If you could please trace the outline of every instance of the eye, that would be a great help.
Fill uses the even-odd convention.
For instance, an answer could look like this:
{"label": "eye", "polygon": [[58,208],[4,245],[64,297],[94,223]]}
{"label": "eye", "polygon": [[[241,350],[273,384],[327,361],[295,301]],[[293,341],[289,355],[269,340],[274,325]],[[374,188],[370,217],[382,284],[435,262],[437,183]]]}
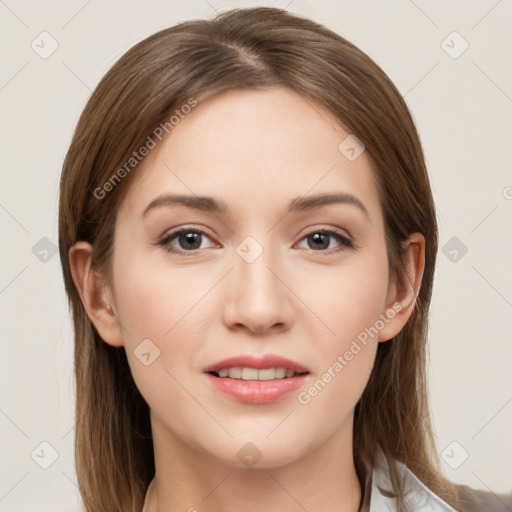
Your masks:
{"label": "eye", "polygon": [[301,239],[306,241],[309,248],[314,250],[316,252],[333,250],[333,242],[338,244],[338,248],[334,247],[335,251],[344,249],[345,248],[354,248],[354,245],[350,239],[339,232],[332,230],[314,230]]}
{"label": "eye", "polygon": [[[173,253],[192,253],[197,250],[215,246],[210,237],[203,230],[190,228],[181,228],[165,235],[157,244],[164,247],[166,251]],[[306,241],[308,247],[300,247],[312,249],[315,252],[324,252],[322,251],[336,252],[345,248],[355,248],[353,242],[346,236],[335,230],[319,229],[311,232],[303,237],[301,241]],[[203,245],[208,239],[212,243],[209,245]]]}
{"label": "eye", "polygon": [[[158,243],[159,245],[163,246],[169,252],[181,253],[186,252],[191,252],[199,249],[203,249],[208,246],[202,245],[206,238],[211,241],[210,237],[202,230],[189,228],[183,228],[165,235]],[[216,246],[213,243],[209,247]]]}

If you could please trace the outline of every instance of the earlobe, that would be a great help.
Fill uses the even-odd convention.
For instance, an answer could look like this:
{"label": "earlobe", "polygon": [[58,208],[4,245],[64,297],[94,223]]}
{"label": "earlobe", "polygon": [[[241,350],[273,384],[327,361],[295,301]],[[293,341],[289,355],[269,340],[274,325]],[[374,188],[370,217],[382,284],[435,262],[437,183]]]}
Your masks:
{"label": "earlobe", "polygon": [[92,245],[86,242],[81,241],[74,244],[69,251],[69,259],[73,280],[78,291],[85,310],[103,340],[108,344],[118,347],[123,346],[123,342],[121,328],[115,312],[115,307],[112,294],[105,282],[104,278],[97,273],[92,267],[91,263],[92,255]]}
{"label": "earlobe", "polygon": [[425,239],[423,235],[419,233],[413,233],[403,244],[403,262],[405,274],[399,283],[391,283],[388,298],[386,312],[383,314],[393,316],[379,333],[379,341],[387,341],[391,339],[399,333],[405,325],[412,314],[414,310],[421,285],[425,266]]}

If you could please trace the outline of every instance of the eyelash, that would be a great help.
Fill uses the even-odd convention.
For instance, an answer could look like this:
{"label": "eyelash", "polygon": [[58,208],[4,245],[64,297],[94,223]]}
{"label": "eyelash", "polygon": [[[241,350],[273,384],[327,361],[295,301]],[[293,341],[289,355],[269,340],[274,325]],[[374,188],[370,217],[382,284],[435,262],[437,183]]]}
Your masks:
{"label": "eyelash", "polygon": [[[200,229],[186,228],[182,228],[165,235],[156,245],[162,246],[167,252],[184,255],[194,255],[199,249],[194,249],[189,251],[181,249],[177,249],[170,244],[170,242],[180,235],[186,233],[194,233],[211,238],[206,232]],[[340,246],[334,249],[324,249],[316,251],[311,249],[314,252],[328,254],[336,253],[345,249],[355,249],[356,247],[354,243],[347,237],[335,230],[329,229],[317,229],[305,234],[301,239],[301,241],[315,234],[327,235],[336,238],[340,245]]]}

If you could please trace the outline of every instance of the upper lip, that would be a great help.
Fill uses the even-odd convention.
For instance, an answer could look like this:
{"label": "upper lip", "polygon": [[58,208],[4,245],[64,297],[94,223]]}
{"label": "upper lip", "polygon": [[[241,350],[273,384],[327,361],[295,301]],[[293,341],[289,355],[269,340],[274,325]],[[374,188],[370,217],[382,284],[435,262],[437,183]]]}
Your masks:
{"label": "upper lip", "polygon": [[204,373],[217,372],[222,369],[240,367],[262,369],[276,368],[280,367],[300,373],[304,372],[308,372],[307,368],[296,362],[278,355],[272,354],[268,354],[263,356],[243,355],[236,356],[219,361],[205,368]]}

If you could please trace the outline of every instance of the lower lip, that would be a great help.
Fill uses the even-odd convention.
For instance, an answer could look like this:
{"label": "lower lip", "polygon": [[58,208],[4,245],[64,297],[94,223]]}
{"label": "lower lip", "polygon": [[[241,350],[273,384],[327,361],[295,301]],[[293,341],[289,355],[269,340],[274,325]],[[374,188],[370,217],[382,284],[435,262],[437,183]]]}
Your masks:
{"label": "lower lip", "polygon": [[258,404],[271,403],[296,390],[302,386],[308,374],[303,375],[290,378],[276,379],[264,381],[250,380],[246,381],[241,379],[221,378],[210,374],[206,374],[211,384],[218,390],[225,394],[242,402],[254,404]]}

